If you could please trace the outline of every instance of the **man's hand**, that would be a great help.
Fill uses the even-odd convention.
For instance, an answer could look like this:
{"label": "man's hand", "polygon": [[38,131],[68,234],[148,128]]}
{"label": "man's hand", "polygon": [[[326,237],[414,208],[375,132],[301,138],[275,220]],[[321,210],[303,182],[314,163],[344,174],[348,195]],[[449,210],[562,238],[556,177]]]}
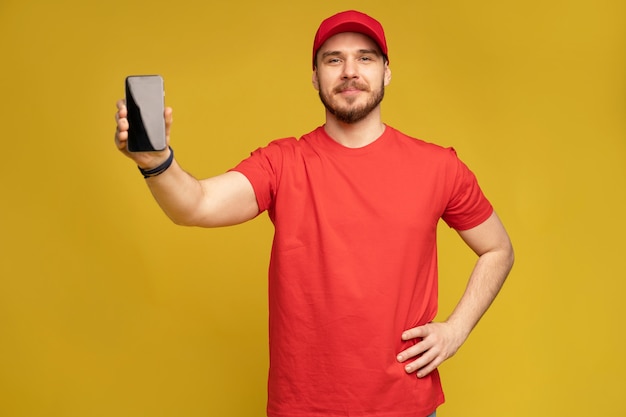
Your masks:
{"label": "man's hand", "polygon": [[405,369],[407,373],[412,373],[417,372],[417,378],[423,378],[433,371],[443,362],[454,355],[466,339],[468,335],[464,332],[454,327],[451,323],[445,322],[439,323],[431,323],[404,331],[402,335],[402,340],[407,341],[413,339],[421,339],[417,344],[399,353],[396,360],[403,363],[413,358],[418,358],[406,364]]}
{"label": "man's hand", "polygon": [[170,130],[172,122],[172,109],[168,106],[164,111],[164,117],[166,137],[166,142],[168,146],[165,150],[156,152],[129,152],[127,148],[129,123],[127,117],[127,110],[125,100],[119,100],[117,103],[117,112],[115,116],[116,124],[115,141],[116,145],[121,152],[131,159],[140,167],[144,169],[150,169],[158,166],[168,158],[170,152],[169,148],[169,142]]}

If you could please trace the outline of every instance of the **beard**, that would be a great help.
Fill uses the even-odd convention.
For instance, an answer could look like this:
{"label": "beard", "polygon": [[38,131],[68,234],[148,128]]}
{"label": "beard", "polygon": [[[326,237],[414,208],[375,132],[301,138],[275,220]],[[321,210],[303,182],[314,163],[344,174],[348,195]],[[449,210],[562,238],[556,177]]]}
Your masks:
{"label": "beard", "polygon": [[320,84],[319,92],[319,96],[326,109],[340,121],[349,124],[353,124],[362,120],[370,114],[381,102],[384,96],[384,82],[381,81],[381,88],[372,92],[366,103],[360,106],[355,107],[351,106],[356,99],[352,97],[347,98],[348,103],[348,107],[340,107],[337,103],[332,101],[332,95],[339,94],[344,90],[350,88],[357,88],[362,91],[367,92],[371,92],[367,85],[359,83],[355,81],[347,81],[332,90],[331,94],[324,93]]}

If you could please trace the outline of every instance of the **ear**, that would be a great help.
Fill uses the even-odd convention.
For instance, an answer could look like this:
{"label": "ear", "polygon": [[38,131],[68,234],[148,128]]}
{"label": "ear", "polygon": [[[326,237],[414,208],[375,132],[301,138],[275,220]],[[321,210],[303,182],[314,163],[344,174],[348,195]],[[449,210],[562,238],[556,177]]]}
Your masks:
{"label": "ear", "polygon": [[315,90],[319,91],[319,82],[317,74],[317,69],[316,67],[313,71],[312,76],[312,83]]}
{"label": "ear", "polygon": [[391,70],[389,67],[388,62],[385,62],[384,77],[384,85],[385,87],[389,85],[392,77]]}

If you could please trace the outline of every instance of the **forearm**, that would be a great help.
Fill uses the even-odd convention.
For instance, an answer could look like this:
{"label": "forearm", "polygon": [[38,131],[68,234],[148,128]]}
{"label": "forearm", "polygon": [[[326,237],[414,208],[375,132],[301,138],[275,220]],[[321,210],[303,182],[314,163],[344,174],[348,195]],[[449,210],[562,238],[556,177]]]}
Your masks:
{"label": "forearm", "polygon": [[200,208],[202,204],[204,193],[203,188],[199,180],[195,178],[182,169],[175,159],[169,168],[160,175],[146,179],[146,183],[155,199],[163,211],[174,223],[182,225],[197,225]]}
{"label": "forearm", "polygon": [[492,303],[502,287],[512,267],[514,258],[512,249],[510,245],[499,249],[487,252],[480,256],[473,270],[464,293],[454,310],[447,321],[460,331],[465,340]]}

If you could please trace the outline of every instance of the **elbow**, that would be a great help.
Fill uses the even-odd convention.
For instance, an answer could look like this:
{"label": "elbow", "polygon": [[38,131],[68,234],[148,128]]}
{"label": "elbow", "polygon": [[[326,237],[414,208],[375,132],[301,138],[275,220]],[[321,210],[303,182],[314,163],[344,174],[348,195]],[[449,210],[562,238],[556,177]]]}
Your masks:
{"label": "elbow", "polygon": [[219,223],[219,218],[215,216],[202,216],[198,210],[193,212],[179,213],[175,215],[173,214],[166,213],[171,221],[178,226],[193,227],[212,228],[221,226],[229,224],[223,224]]}
{"label": "elbow", "polygon": [[509,239],[507,246],[506,244],[504,253],[505,253],[504,259],[507,270],[507,273],[511,270],[515,262],[515,252],[513,248],[512,244]]}
{"label": "elbow", "polygon": [[170,217],[170,220],[176,225],[181,226],[185,226],[190,227],[195,225],[190,222],[185,220],[186,219],[180,218],[176,218]]}
{"label": "elbow", "polygon": [[182,215],[179,213],[170,213],[166,212],[167,217],[175,224],[179,226],[184,226],[189,227],[198,226],[198,222],[196,220],[193,216],[186,215]]}

